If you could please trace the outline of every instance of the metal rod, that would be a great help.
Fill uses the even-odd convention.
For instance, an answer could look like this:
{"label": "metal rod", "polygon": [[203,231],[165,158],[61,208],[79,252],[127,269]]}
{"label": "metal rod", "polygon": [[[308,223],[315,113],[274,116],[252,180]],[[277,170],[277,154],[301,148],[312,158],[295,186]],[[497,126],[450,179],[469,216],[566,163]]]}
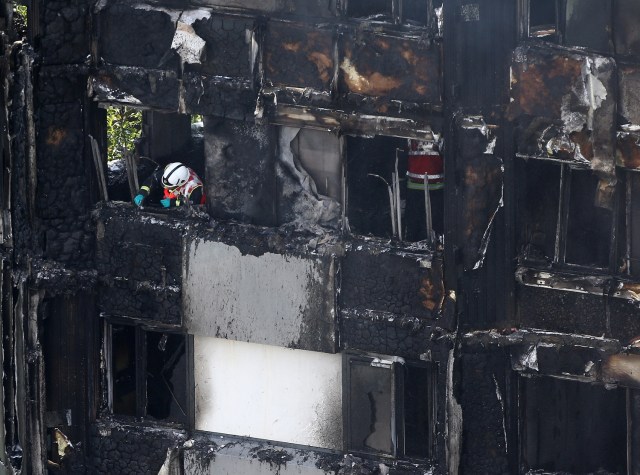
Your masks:
{"label": "metal rod", "polygon": [[397,224],[398,226],[398,237],[401,242],[403,240],[402,225],[401,208],[400,189],[398,167],[398,155],[399,149],[396,148],[395,172],[394,176],[395,181],[396,199]]}
{"label": "metal rod", "polygon": [[107,188],[103,165],[101,156],[97,141],[90,135],[89,136],[93,158],[101,194],[104,201],[109,201]]}
{"label": "metal rod", "polygon": [[390,207],[390,214],[392,229],[392,235],[395,236],[396,234],[396,228],[394,208],[394,197],[392,188],[386,180],[382,177],[376,174],[369,173],[368,176],[376,177],[383,181],[387,187]]}
{"label": "metal rod", "polygon": [[433,244],[435,240],[432,223],[432,212],[430,198],[430,194],[428,176],[426,172],[424,175],[424,188],[425,210],[425,221],[426,225],[427,239],[430,244]]}

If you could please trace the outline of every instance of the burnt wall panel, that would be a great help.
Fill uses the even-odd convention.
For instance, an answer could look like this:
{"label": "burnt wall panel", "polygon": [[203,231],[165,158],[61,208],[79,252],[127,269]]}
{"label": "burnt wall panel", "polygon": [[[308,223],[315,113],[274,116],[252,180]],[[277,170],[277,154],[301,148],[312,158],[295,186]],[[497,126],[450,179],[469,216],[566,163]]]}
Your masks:
{"label": "burnt wall panel", "polygon": [[638,317],[638,302],[628,301],[624,299],[616,298],[609,298],[608,302],[610,317],[611,337],[619,339],[621,343],[626,345],[640,336],[640,320]]}
{"label": "burnt wall panel", "polygon": [[542,328],[553,331],[601,336],[608,333],[606,324],[605,303],[604,297],[593,295],[547,289],[534,288],[525,286],[517,286],[517,302],[520,326],[531,328]]}
{"label": "burnt wall panel", "polygon": [[266,38],[265,64],[266,78],[271,84],[323,90],[329,90],[334,70],[334,34],[333,30],[283,23],[271,22],[268,27]]}
{"label": "burnt wall panel", "polygon": [[610,58],[594,55],[579,54],[559,47],[525,46],[517,47],[514,53],[512,65],[511,98],[508,113],[512,119],[518,119],[520,129],[517,138],[519,152],[530,155],[551,156],[561,159],[572,160],[612,176],[614,165],[616,119],[615,114],[616,107],[615,62]]}
{"label": "burnt wall panel", "polygon": [[341,38],[340,84],[342,89],[351,93],[424,103],[441,104],[441,51],[439,46],[416,38],[399,38],[366,32],[344,33]]}
{"label": "burnt wall panel", "polygon": [[463,386],[459,400],[463,410],[463,438],[461,463],[465,473],[484,474],[503,474],[510,473],[507,452],[506,416],[504,403],[507,395],[505,382],[508,360],[505,354],[499,350],[488,350],[482,353],[463,353],[460,361]]}
{"label": "burnt wall panel", "polygon": [[178,325],[181,321],[182,245],[182,232],[179,225],[174,224],[171,220],[165,222],[153,218],[141,219],[139,214],[132,211],[121,210],[122,216],[105,214],[98,222],[97,258],[96,262],[100,280],[102,284],[99,293],[99,306],[101,311],[110,315],[140,318]]}
{"label": "burnt wall panel", "polygon": [[175,72],[168,71],[145,69],[136,67],[116,66],[105,65],[99,72],[90,78],[90,87],[94,100],[108,102],[119,102],[132,105],[144,104],[146,106],[171,111],[177,111],[179,104],[179,94],[180,82]]}
{"label": "burnt wall panel", "polygon": [[566,5],[566,15],[564,37],[565,44],[572,46],[579,46],[592,49],[596,51],[607,53],[612,52],[613,44],[611,38],[612,3],[616,3],[609,0],[569,0]]}
{"label": "burnt wall panel", "polygon": [[167,450],[178,446],[186,440],[186,435],[183,431],[164,429],[146,430],[140,427],[121,425],[112,425],[107,424],[99,424],[93,428],[91,453],[92,457],[89,472],[97,474],[111,474],[115,473],[136,475],[158,473],[167,456]]}
{"label": "burnt wall panel", "polygon": [[205,181],[208,211],[215,217],[240,219],[242,222],[263,225],[274,225],[277,220],[275,209],[276,199],[275,153],[277,142],[277,128],[229,120],[225,121],[204,117],[205,141],[206,173]]}
{"label": "burnt wall panel", "polygon": [[618,113],[622,118],[625,123],[640,124],[640,65],[632,64],[623,64],[618,67],[619,96],[618,101]]}
{"label": "burnt wall panel", "polygon": [[161,62],[169,53],[176,26],[175,22],[167,12],[157,10],[134,8],[124,5],[114,5],[99,11],[99,29],[98,40],[99,54],[106,62],[119,65],[158,68]]}
{"label": "burnt wall panel", "polygon": [[42,61],[47,64],[83,63],[89,53],[90,41],[90,26],[89,14],[91,6],[86,2],[71,2],[65,0],[42,1],[42,32],[40,39]]}
{"label": "burnt wall panel", "polygon": [[91,265],[91,255],[93,247],[92,228],[89,215],[92,199],[90,188],[90,163],[85,159],[84,101],[82,96],[86,78],[80,70],[53,67],[42,70],[35,93],[42,102],[37,114],[37,180],[36,211],[42,222],[40,241],[43,247],[45,257],[69,264],[73,267],[86,267]]}
{"label": "burnt wall panel", "polygon": [[[435,318],[440,310],[444,295],[444,285],[442,279],[441,261],[430,262],[430,256],[408,255],[401,255],[390,253],[376,253],[369,251],[352,250],[347,253],[342,262],[342,278],[340,300],[340,307],[358,310],[372,310],[399,315],[427,318]],[[429,267],[420,265],[426,263]]]}
{"label": "burnt wall panel", "polygon": [[182,81],[185,92],[184,101],[187,112],[210,116],[222,117],[242,121],[248,121],[253,120],[258,95],[253,89],[251,82],[240,80],[229,81],[215,77],[203,75],[192,72],[185,72]]}
{"label": "burnt wall panel", "polygon": [[439,332],[423,321],[416,318],[395,316],[384,313],[378,313],[370,311],[361,311],[350,309],[340,309],[340,342],[342,350],[356,350],[398,356],[411,359],[418,359],[433,347],[432,339],[438,336]]}
{"label": "burnt wall panel", "polygon": [[251,79],[252,75],[250,34],[254,28],[254,21],[248,18],[214,15],[207,19],[202,19],[194,22],[193,27],[197,35],[206,41],[205,51],[200,70],[203,74],[210,75]]}

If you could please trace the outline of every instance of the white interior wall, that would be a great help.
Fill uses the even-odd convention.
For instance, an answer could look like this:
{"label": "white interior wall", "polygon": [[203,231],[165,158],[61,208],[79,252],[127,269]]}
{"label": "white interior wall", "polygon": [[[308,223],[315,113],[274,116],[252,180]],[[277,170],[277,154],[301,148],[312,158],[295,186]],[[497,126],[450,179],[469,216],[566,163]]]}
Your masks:
{"label": "white interior wall", "polygon": [[342,359],[341,354],[331,354],[241,342],[210,337],[194,336],[194,360],[196,411],[196,429],[329,449],[342,449]]}

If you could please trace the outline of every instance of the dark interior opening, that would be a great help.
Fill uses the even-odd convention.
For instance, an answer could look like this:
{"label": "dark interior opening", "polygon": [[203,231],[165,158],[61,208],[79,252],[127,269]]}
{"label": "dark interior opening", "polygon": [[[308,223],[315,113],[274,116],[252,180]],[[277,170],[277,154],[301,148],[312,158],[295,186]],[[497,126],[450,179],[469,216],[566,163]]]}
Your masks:
{"label": "dark interior opening", "polygon": [[369,18],[375,16],[379,16],[387,18],[391,18],[392,12],[392,0],[369,0],[365,1],[355,0],[349,0],[347,4],[347,15],[352,18]]}
{"label": "dark interior opening", "polygon": [[626,473],[626,395],[623,389],[608,390],[601,386],[549,378],[522,378],[524,413],[522,439],[523,462],[528,470],[539,470],[577,474],[598,473]]}
{"label": "dark interior opening", "polygon": [[408,364],[405,366],[404,389],[405,455],[409,457],[430,458],[433,444],[433,430],[432,397],[432,368]]}
{"label": "dark interior opening", "polygon": [[403,22],[412,23],[419,25],[427,25],[430,15],[435,14],[428,11],[428,2],[424,0],[403,0],[402,5],[402,10]]}
{"label": "dark interior opening", "polygon": [[[393,192],[393,175],[398,157],[398,182],[399,190],[402,240],[412,242],[428,239],[425,213],[426,205],[424,185],[413,183],[407,176],[409,161],[409,141],[401,138],[378,136],[373,138],[347,137],[347,172],[348,204],[347,215],[351,232],[358,235],[369,235],[385,238],[394,238],[394,226],[392,222],[392,213],[397,215],[397,206],[392,208],[390,197]],[[437,188],[429,192],[433,229],[436,235],[444,234],[444,186],[435,182],[428,188]],[[396,238],[398,234],[396,226]]]}
{"label": "dark interior opening", "polygon": [[136,416],[136,344],[135,327],[122,325],[111,325],[112,337],[111,336],[112,345],[112,376],[113,413],[121,415]]}
{"label": "dark interior opening", "polygon": [[187,383],[186,374],[187,370],[185,352],[185,337],[181,335],[155,332],[147,332],[147,370],[146,374],[147,394],[147,414],[156,419],[183,423],[187,422],[186,404],[187,398]]}
{"label": "dark interior opening", "polygon": [[627,224],[629,228],[627,231],[627,238],[628,242],[625,242],[629,249],[629,260],[630,274],[635,277],[640,277],[640,174],[631,172],[626,175],[630,194],[630,201],[627,203],[629,220]]}
{"label": "dark interior opening", "polygon": [[553,40],[557,38],[557,9],[556,0],[529,0],[529,36],[543,38],[546,40]]}
{"label": "dark interior opening", "polygon": [[560,166],[556,164],[539,160],[517,161],[518,175],[524,185],[517,190],[519,203],[517,217],[519,221],[520,241],[519,245],[527,260],[532,262],[549,263],[553,262],[558,214],[560,182]]}
{"label": "dark interior opening", "polygon": [[602,267],[608,267],[610,254],[611,237],[613,222],[613,212],[609,209],[596,206],[596,196],[599,178],[589,171],[572,170],[566,249],[566,262],[573,264]]}

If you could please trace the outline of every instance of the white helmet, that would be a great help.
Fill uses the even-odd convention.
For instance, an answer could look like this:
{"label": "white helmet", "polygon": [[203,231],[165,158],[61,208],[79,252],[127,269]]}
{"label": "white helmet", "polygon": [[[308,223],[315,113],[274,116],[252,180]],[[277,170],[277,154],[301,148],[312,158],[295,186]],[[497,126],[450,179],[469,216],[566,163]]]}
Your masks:
{"label": "white helmet", "polygon": [[166,188],[175,188],[183,185],[187,182],[189,175],[189,169],[180,162],[174,162],[168,164],[164,169],[162,180],[162,185]]}

